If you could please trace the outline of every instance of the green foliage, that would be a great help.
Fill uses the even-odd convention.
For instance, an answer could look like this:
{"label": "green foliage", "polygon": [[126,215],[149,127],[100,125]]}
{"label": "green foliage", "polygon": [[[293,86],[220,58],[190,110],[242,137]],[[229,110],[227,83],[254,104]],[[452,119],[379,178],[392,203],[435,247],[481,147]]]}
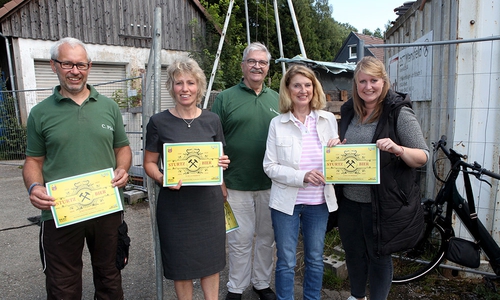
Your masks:
{"label": "green foliage", "polygon": [[495,284],[493,281],[487,282],[489,281],[485,281],[485,284],[478,284],[474,290],[474,292],[481,298],[479,299],[490,300],[500,300],[500,293],[497,292]]}
{"label": "green foliage", "polygon": [[337,228],[335,228],[329,232],[325,235],[324,251],[324,255],[328,256],[333,254],[335,252],[334,249],[337,246],[341,246],[341,242],[339,233]]}
{"label": "green foliage", "polygon": [[344,280],[336,276],[334,272],[330,269],[329,268],[325,268],[323,276],[323,288],[329,289],[332,290],[342,290],[344,284]]}
{"label": "green foliage", "polygon": [[113,92],[111,98],[118,104],[120,108],[128,108],[141,106],[142,94],[138,92],[137,95],[133,96],[128,96],[126,92],[122,89],[118,89]]}
{"label": "green foliage", "polygon": [[27,140],[27,132],[26,127],[20,124],[16,115],[15,103],[16,99],[9,94],[5,93],[2,93],[0,103],[0,160],[7,160],[24,159],[25,155]]}
{"label": "green foliage", "polygon": [[362,34],[370,36],[374,35],[373,34],[369,29],[363,29],[362,32]]}
{"label": "green foliage", "polygon": [[[135,91],[135,95],[129,95],[128,91],[125,91],[122,89],[115,90],[112,94],[111,98],[118,104],[120,108],[129,108],[142,106],[142,92],[141,81],[137,78],[126,81],[130,91]],[[137,70],[133,70],[133,73],[139,72]]]}
{"label": "green foliage", "polygon": [[[239,5],[234,4],[226,33],[222,50],[220,54],[218,66],[216,70],[212,90],[222,90],[238,83],[241,78],[241,59],[243,50],[246,45],[241,39],[245,36],[244,24],[238,21],[238,18],[241,14]],[[190,23],[195,33],[195,43],[198,49],[191,52],[190,56],[198,62],[200,66],[205,72],[208,81],[210,77],[216,57],[220,39],[220,35],[216,28],[216,26],[221,30],[223,29],[226,15],[230,1],[228,0],[215,1],[209,0],[202,0],[201,3],[205,7],[212,18],[213,23],[209,23],[206,29],[206,33],[200,32],[195,20]]]}
{"label": "green foliage", "polygon": [[[358,31],[351,25],[336,22],[332,17],[332,7],[327,0],[294,0],[293,5],[307,57],[314,60],[325,61],[332,61],[338,52],[351,31]],[[243,4],[235,1],[224,38],[224,42],[215,76],[212,90],[222,90],[238,83],[241,78],[241,65],[242,53],[247,44],[246,16]],[[215,28],[223,29],[230,0],[201,0],[201,2],[213,20],[207,24],[206,32],[201,32],[197,23],[192,20],[191,25],[195,33],[195,41],[197,49],[189,55],[199,63],[209,80],[216,57],[221,35]],[[251,42],[258,41],[264,43],[269,49],[274,60],[280,57],[273,0],[248,1],[248,15],[249,33]],[[287,0],[278,0],[277,4],[283,45],[283,57],[291,58],[301,53]],[[282,70],[280,64],[271,63],[268,76],[271,80],[271,87],[278,92]]]}

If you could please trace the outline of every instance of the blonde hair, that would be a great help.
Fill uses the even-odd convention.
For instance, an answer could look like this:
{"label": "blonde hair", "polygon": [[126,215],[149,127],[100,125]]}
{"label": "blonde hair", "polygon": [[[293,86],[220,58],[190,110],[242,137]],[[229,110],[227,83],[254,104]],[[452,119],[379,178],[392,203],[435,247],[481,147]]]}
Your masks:
{"label": "blonde hair", "polygon": [[281,80],[280,84],[279,103],[279,108],[281,113],[286,113],[293,110],[293,104],[288,87],[292,78],[296,75],[300,74],[311,80],[313,85],[313,96],[311,101],[309,104],[311,110],[316,110],[323,109],[326,105],[326,98],[321,84],[311,69],[303,65],[296,64],[289,67],[285,74]]}
{"label": "blonde hair", "polygon": [[172,98],[176,101],[174,92],[173,87],[174,82],[177,75],[182,74],[192,75],[195,79],[197,83],[198,87],[196,98],[196,103],[199,104],[206,92],[207,86],[206,76],[203,71],[199,66],[197,62],[193,59],[188,57],[184,57],[176,60],[167,68],[167,76],[166,87],[168,91]]}
{"label": "blonde hair", "polygon": [[354,72],[353,89],[353,95],[354,109],[356,113],[360,118],[360,121],[367,113],[364,105],[364,101],[360,97],[357,91],[358,77],[360,72],[373,77],[381,78],[384,82],[381,94],[377,100],[376,105],[372,117],[368,122],[373,122],[379,119],[383,106],[383,102],[390,88],[390,81],[384,65],[380,60],[374,57],[370,56],[365,56],[358,62]]}

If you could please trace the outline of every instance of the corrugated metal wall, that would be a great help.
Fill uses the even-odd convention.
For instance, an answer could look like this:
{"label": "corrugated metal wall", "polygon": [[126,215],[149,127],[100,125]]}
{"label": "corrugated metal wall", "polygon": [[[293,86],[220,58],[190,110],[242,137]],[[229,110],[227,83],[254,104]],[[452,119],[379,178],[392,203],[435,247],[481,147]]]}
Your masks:
{"label": "corrugated metal wall", "polygon": [[[427,49],[432,52],[431,86],[415,86],[414,89],[431,89],[431,98],[423,101],[414,101],[413,106],[429,145],[443,134],[448,136],[448,145],[461,153],[468,155],[470,162],[477,161],[485,168],[499,173],[500,148],[500,40],[433,46]],[[391,29],[386,34],[386,44],[411,43],[432,31],[434,41],[465,40],[482,38],[500,35],[500,2],[481,0],[474,1],[456,0],[420,0],[415,2],[405,15],[400,17]],[[497,180],[492,181],[493,187],[473,180],[476,203],[479,217],[492,233],[496,241],[500,243],[500,206],[499,185]],[[437,185],[429,165],[426,180],[426,197],[434,197]],[[402,47],[386,48],[386,60],[402,51]],[[457,225],[457,235],[467,235],[465,229]]]}

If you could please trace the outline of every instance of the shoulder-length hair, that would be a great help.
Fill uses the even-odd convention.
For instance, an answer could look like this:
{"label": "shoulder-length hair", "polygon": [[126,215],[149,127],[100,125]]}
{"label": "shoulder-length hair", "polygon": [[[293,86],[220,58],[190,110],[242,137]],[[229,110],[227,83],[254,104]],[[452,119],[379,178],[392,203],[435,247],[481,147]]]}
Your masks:
{"label": "shoulder-length hair", "polygon": [[279,108],[281,113],[286,113],[293,110],[293,104],[290,93],[289,86],[291,80],[294,76],[299,74],[304,76],[312,81],[313,87],[313,95],[312,99],[309,104],[311,110],[318,110],[323,109],[326,105],[326,98],[321,84],[311,69],[303,65],[295,64],[288,68],[280,83],[279,104]]}
{"label": "shoulder-length hair", "polygon": [[182,74],[190,75],[194,77],[197,83],[198,87],[196,98],[196,104],[200,104],[202,99],[206,92],[207,86],[206,76],[203,71],[199,66],[197,62],[193,59],[188,57],[183,57],[176,60],[168,66],[167,71],[167,76],[166,87],[168,91],[172,98],[176,101],[173,87],[176,76]]}
{"label": "shoulder-length hair", "polygon": [[379,119],[383,106],[383,102],[390,88],[390,81],[384,65],[380,60],[374,57],[370,56],[365,56],[358,62],[354,72],[353,89],[353,95],[354,109],[357,115],[362,119],[367,113],[364,102],[360,97],[357,91],[358,77],[360,72],[373,77],[381,78],[384,82],[384,83],[380,97],[377,99],[376,106],[374,110],[373,114],[369,122],[373,122]]}

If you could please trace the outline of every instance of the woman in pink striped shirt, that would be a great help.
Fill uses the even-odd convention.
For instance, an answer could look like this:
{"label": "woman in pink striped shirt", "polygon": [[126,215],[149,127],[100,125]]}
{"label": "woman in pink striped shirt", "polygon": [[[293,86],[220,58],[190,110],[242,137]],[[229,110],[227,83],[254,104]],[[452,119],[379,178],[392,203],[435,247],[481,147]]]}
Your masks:
{"label": "woman in pink striped shirt", "polygon": [[277,251],[277,259],[275,280],[277,299],[293,299],[297,243],[300,229],[303,237],[305,268],[303,287],[304,299],[320,299],[323,271],[323,256],[324,239],[329,213],[338,208],[333,186],[325,183],[325,179],[322,173],[322,147],[340,144],[338,137],[337,122],[335,117],[332,113],[322,110],[326,104],[325,94],[320,83],[311,69],[301,65],[293,65],[287,71],[280,83],[280,114],[271,121],[268,135],[266,151],[263,163],[264,170],[272,181],[270,204]]}

